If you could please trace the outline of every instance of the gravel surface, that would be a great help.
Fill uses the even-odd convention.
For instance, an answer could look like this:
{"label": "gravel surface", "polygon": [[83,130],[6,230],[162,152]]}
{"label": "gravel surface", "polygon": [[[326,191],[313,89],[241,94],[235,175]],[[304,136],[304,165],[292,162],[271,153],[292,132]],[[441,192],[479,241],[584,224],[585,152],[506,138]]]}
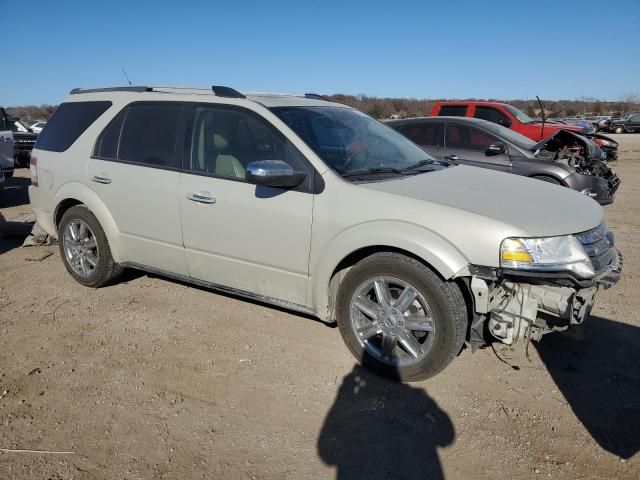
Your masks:
{"label": "gravel surface", "polygon": [[640,160],[640,135],[616,135],[623,153],[614,168],[623,181],[615,203],[605,211],[625,260],[624,275],[617,287],[601,292],[591,318],[570,334],[549,335],[530,347],[528,359],[520,347],[513,349],[497,344],[472,354],[467,348],[444,372],[429,381],[404,385],[380,379],[355,365],[336,329],[304,316],[134,271],[116,286],[95,290],[80,286],[66,273],[55,246],[21,248],[25,222],[30,219],[24,169],[9,182],[1,212],[9,223],[2,226],[6,238],[0,238],[0,479],[123,479],[146,478],[268,479],[381,478],[389,479],[606,478],[640,479],[640,277]]}

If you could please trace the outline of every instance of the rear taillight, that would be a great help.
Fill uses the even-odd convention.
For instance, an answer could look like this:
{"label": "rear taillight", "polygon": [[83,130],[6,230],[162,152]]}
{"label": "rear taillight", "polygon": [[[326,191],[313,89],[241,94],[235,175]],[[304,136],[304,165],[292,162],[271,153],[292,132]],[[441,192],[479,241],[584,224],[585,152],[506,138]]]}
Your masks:
{"label": "rear taillight", "polygon": [[30,160],[30,167],[31,185],[36,187],[38,186],[37,165],[37,158],[31,155]]}

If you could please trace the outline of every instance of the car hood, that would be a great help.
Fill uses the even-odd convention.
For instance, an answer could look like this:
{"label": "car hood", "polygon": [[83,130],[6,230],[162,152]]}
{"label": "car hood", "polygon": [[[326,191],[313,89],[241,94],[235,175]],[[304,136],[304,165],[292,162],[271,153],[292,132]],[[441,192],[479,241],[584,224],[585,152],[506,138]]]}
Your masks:
{"label": "car hood", "polygon": [[[572,125],[565,124],[555,123],[551,121],[544,122],[544,130],[551,132],[561,130],[566,130],[581,134],[585,133],[585,128],[580,126]],[[542,127],[542,121],[536,121],[535,124]]]}
{"label": "car hood", "polygon": [[[588,152],[588,156],[590,160],[601,160],[602,158],[601,151],[595,143],[589,139],[575,132],[568,129],[560,129],[545,138],[530,148],[530,149],[534,154],[539,151],[544,150],[556,151],[566,145],[577,141],[583,144],[586,148]],[[553,144],[553,148],[548,147]]]}
{"label": "car hood", "polygon": [[360,185],[367,188],[448,206],[492,218],[525,230],[532,236],[553,236],[582,232],[597,227],[603,220],[603,208],[593,200],[582,194],[571,189],[516,175],[492,171],[488,169],[459,165],[442,170]]}

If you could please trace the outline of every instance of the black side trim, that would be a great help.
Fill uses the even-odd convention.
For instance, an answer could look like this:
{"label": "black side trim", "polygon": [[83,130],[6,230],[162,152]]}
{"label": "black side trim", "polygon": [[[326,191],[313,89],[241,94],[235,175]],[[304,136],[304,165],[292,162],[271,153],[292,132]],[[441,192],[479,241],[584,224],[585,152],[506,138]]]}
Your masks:
{"label": "black side trim", "polygon": [[224,86],[219,86],[213,85],[212,90],[215,95],[219,97],[234,98],[240,98],[244,99],[246,96],[234,89],[230,87]]}
{"label": "black side trim", "polygon": [[153,91],[153,88],[145,86],[125,86],[121,87],[115,87],[99,88],[91,89],[75,88],[70,91],[70,95],[90,93],[109,92],[115,92],[119,91],[130,92],[149,92]]}
{"label": "black side trim", "polygon": [[120,265],[129,268],[133,268],[145,271],[154,274],[170,278],[177,280],[230,294],[236,296],[247,298],[260,302],[296,311],[319,318],[315,312],[311,308],[283,300],[265,296],[258,295],[253,293],[233,288],[183,275],[169,272],[133,262],[125,262]]}

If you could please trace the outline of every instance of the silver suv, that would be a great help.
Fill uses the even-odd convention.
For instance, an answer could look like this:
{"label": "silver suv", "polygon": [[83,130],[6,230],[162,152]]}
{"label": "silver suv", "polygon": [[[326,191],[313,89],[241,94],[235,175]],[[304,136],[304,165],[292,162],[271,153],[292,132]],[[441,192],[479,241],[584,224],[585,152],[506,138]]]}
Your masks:
{"label": "silver suv", "polygon": [[62,260],[70,274],[81,284],[96,288],[114,282],[125,266],[136,268],[297,310],[337,324],[347,346],[358,359],[380,373],[405,380],[421,380],[440,372],[460,351],[466,337],[474,347],[483,344],[485,331],[508,344],[583,322],[599,289],[618,281],[621,260],[604,221],[602,207],[579,192],[525,178],[467,166],[452,166],[435,160],[402,135],[357,110],[312,95],[242,94],[230,88],[214,86],[210,89],[130,87],[72,91],[56,111],[39,138],[32,156],[30,198],[40,225],[51,234],[58,234]]}

